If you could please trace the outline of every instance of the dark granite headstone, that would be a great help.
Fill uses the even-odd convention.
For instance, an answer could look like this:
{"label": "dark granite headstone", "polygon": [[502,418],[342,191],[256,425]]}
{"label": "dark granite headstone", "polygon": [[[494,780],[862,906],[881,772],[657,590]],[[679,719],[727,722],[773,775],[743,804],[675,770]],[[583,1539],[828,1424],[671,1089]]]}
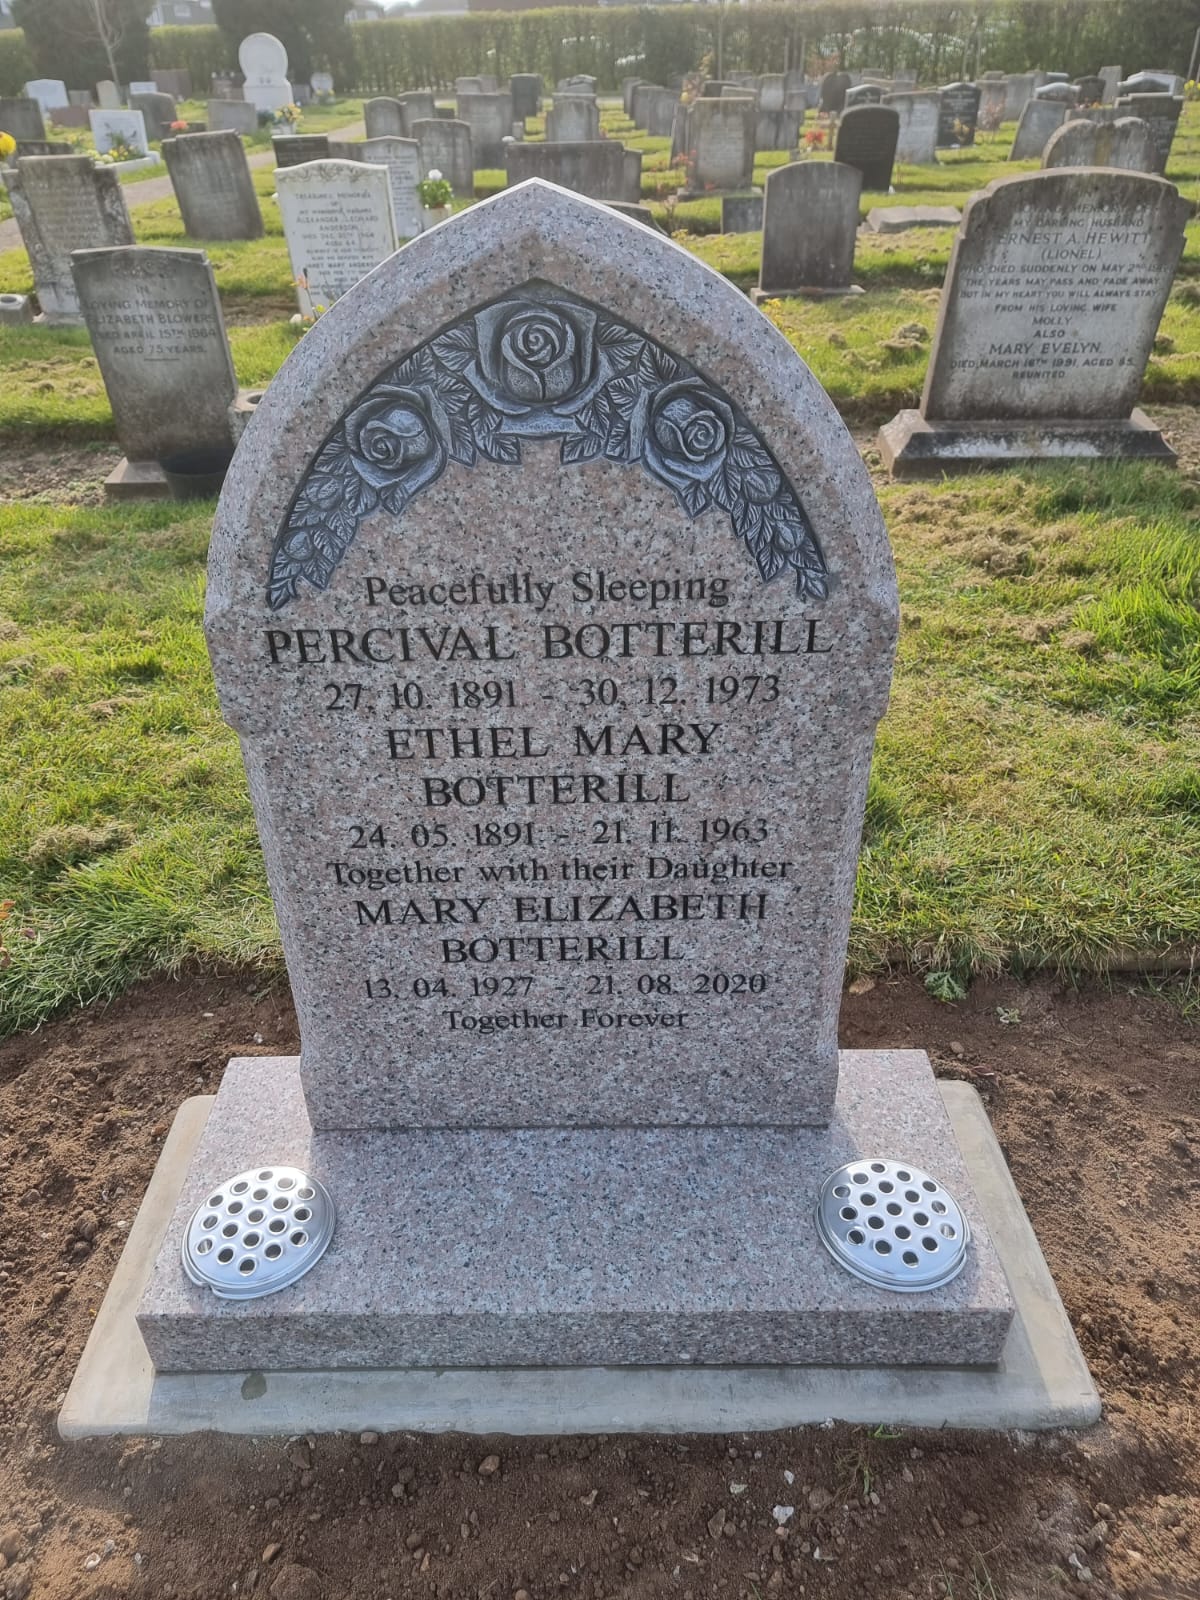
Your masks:
{"label": "dark granite headstone", "polygon": [[900,122],[899,113],[894,108],[882,105],[857,107],[843,113],[838,129],[834,153],[836,162],[855,168],[861,175],[863,189],[886,192],[891,186]]}
{"label": "dark granite headstone", "polygon": [[936,142],[938,148],[959,148],[972,146],[975,141],[982,91],[973,83],[961,81],[942,87],[939,97],[939,112]]}

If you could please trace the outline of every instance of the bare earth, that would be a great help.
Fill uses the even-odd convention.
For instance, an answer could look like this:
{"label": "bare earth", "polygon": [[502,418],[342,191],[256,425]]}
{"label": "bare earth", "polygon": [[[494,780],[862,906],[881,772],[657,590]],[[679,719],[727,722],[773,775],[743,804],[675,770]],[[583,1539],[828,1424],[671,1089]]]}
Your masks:
{"label": "bare earth", "polygon": [[1200,1598],[1200,1417],[1197,1413],[1198,1286],[1194,1215],[1200,1180],[1200,1044],[1193,1026],[1165,1001],[1134,993],[1074,992],[1047,982],[978,984],[963,1004],[940,1006],[911,978],[877,983],[845,998],[844,1046],[926,1046],[942,1072],[980,1087],[1106,1402],[1106,1421],[1085,1436],[890,1435],[839,1427],[757,1436],[522,1440],[394,1435],[251,1443],[219,1437],[62,1445],[53,1420],[176,1106],[189,1094],[214,1090],[229,1055],[295,1049],[296,1029],[286,990],[257,988],[247,975],[195,976],[158,982],[0,1046],[0,1588],[7,1600],[142,1595],[160,1600],[254,1594],[285,1600],[548,1596],[819,1596],[837,1600],[1085,1594],[1163,1600]]}

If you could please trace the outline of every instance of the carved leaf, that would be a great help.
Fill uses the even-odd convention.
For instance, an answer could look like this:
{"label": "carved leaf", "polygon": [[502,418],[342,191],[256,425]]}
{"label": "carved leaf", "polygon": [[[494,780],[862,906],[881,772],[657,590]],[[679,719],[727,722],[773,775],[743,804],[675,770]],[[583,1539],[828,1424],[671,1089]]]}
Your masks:
{"label": "carved leaf", "polygon": [[590,432],[570,436],[563,440],[560,455],[564,464],[572,464],[592,459],[603,452],[605,445],[604,436],[598,433]]}
{"label": "carved leaf", "polygon": [[431,349],[438,358],[453,371],[460,372],[466,369],[474,359],[477,352],[475,328],[473,320],[447,330],[432,342]]}

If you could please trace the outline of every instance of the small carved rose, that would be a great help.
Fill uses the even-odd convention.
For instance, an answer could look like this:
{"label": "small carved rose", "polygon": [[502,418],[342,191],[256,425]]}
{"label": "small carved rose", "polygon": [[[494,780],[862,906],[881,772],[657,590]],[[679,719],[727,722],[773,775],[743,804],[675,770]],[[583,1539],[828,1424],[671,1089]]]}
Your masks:
{"label": "small carved rose", "polygon": [[384,386],[377,389],[347,417],[345,426],[348,446],[354,470],[368,484],[379,491],[400,485],[409,497],[435,479],[446,465],[449,427],[444,410],[433,394],[421,389]]}
{"label": "small carved rose", "polygon": [[696,378],[680,380],[664,387],[651,400],[645,428],[644,454],[647,467],[654,475],[674,489],[686,489],[690,484],[705,483],[721,468],[734,434],[734,419],[730,407]]}
{"label": "small carved rose", "polygon": [[550,296],[538,299],[517,297],[488,308],[477,315],[478,361],[473,376],[483,396],[499,410],[513,415],[545,405],[562,411],[582,402],[596,385],[597,363],[594,311]]}

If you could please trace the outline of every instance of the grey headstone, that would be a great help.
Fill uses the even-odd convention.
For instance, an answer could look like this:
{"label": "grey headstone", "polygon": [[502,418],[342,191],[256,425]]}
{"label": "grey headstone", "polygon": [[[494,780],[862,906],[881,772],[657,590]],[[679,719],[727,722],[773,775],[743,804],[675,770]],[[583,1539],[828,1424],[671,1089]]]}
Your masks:
{"label": "grey headstone", "polygon": [[457,97],[458,118],[470,126],[474,161],[478,167],[486,169],[504,167],[504,141],[510,134],[512,119],[512,96],[506,91],[502,93],[465,93]]}
{"label": "grey headstone", "polygon": [[46,321],[78,325],[82,319],[71,270],[71,253],[76,250],[134,244],[134,235],[119,176],[111,167],[97,165],[91,156],[20,157],[15,168],[0,168],[33,270],[36,292]]}
{"label": "grey headstone", "polygon": [[330,96],[334,93],[335,83],[333,75],[327,71],[316,71],[311,74],[311,87],[314,93],[319,96]]}
{"label": "grey headstone", "polygon": [[1006,82],[1007,91],[1004,115],[1004,121],[1018,121],[1028,101],[1032,98],[1035,86],[1034,74],[1030,73],[1010,74]]}
{"label": "grey headstone", "polygon": [[414,121],[430,119],[435,116],[435,98],[432,90],[422,89],[399,92],[394,98],[403,106],[405,124],[405,137],[413,137],[411,126]]}
{"label": "grey headstone", "polygon": [[321,160],[277,172],[278,202],[301,311],[327,309],[396,249],[397,241],[392,207],[390,174],[384,167],[362,164]]}
{"label": "grey headstone", "polygon": [[1182,249],[1188,205],[1163,178],[1108,170],[1062,168],[994,183],[969,200],[945,281],[921,409],[895,419],[881,435],[885,458],[902,462],[920,448],[936,458],[939,438],[948,438],[950,453],[960,461],[1012,453],[1023,437],[1024,456],[1082,455],[1090,458],[1128,453],[1150,441],[1150,454],[1169,455],[1147,420],[1133,409]]}
{"label": "grey headstone", "polygon": [[362,146],[362,159],[368,163],[382,165],[388,169],[391,185],[393,212],[397,236],[403,240],[411,239],[421,232],[424,225],[422,208],[416,185],[424,178],[418,142],[414,139],[378,138],[366,140]]}
{"label": "grey headstone", "polygon": [[1008,93],[1006,81],[984,78],[978,85],[981,92],[978,119],[978,127],[984,131],[993,132],[998,130],[1005,118]]}
{"label": "grey headstone", "polygon": [[97,154],[106,154],[112,149],[115,142],[119,140],[142,157],[148,153],[148,132],[143,113],[137,110],[123,110],[117,111],[93,110],[89,115],[90,126]]}
{"label": "grey headstone", "polygon": [[1127,116],[1139,118],[1148,124],[1158,152],[1159,160],[1158,172],[1165,172],[1170,156],[1183,105],[1182,98],[1167,94],[1141,94],[1118,97],[1117,109]]}
{"label": "grey headstone", "polygon": [[939,95],[939,112],[936,144],[939,148],[962,148],[974,145],[981,103],[981,92],[978,86],[969,82],[956,82],[941,88]]}
{"label": "grey headstone", "polygon": [[727,234],[757,232],[763,228],[763,195],[725,195],[721,202],[721,232]]}
{"label": "grey headstone", "polygon": [[810,291],[831,292],[850,290],[863,177],[857,169],[835,162],[799,162],[772,170],[766,178],[763,214],[763,245],[759,284],[760,296]]}
{"label": "grey headstone", "polygon": [[69,93],[69,105],[76,108],[89,109],[95,104],[92,93],[86,90],[77,91],[72,89]]}
{"label": "grey headstone", "polygon": [[44,141],[47,137],[42,109],[37,99],[32,97],[16,98],[0,98],[0,129],[19,142],[30,141]]}
{"label": "grey headstone", "polygon": [[524,73],[513,75],[509,81],[509,89],[512,99],[514,120],[522,121],[540,115],[542,96],[542,79],[539,74]]}
{"label": "grey headstone", "polygon": [[10,159],[13,163],[22,156],[58,156],[75,154],[74,148],[69,142],[50,140],[23,140],[18,142],[14,156]]}
{"label": "grey headstone", "polygon": [[885,192],[891,187],[900,123],[900,114],[893,106],[859,106],[843,113],[839,123],[834,151],[835,161],[855,169],[860,173],[864,190]]}
{"label": "grey headstone", "polygon": [[483,83],[481,78],[477,76],[459,76],[454,79],[454,92],[456,97],[465,94],[483,93]]}
{"label": "grey headstone", "polygon": [[177,108],[174,99],[169,95],[157,93],[143,95],[131,94],[129,102],[131,109],[141,111],[145,119],[147,131],[151,140],[159,140],[168,135],[172,124],[177,118]]}
{"label": "grey headstone", "polygon": [[1075,86],[1077,91],[1077,103],[1083,105],[1098,105],[1102,103],[1104,98],[1105,86],[1103,78],[1097,75],[1082,75],[1077,81]]}
{"label": "grey headstone", "polygon": [[1047,100],[1073,107],[1078,103],[1079,97],[1077,86],[1067,82],[1059,82],[1055,81],[1042,86],[1035,90],[1034,99]]}
{"label": "grey headstone", "polygon": [[556,94],[546,117],[545,136],[549,142],[574,143],[600,139],[599,108],[594,98],[580,94]]}
{"label": "grey headstone", "polygon": [[624,177],[624,147],[614,139],[580,142],[531,142],[509,145],[506,150],[506,172],[509,187],[532,178],[540,178],[576,193],[600,200],[624,200],[628,198]]}
{"label": "grey headstone", "polygon": [[770,112],[784,110],[786,91],[784,74],[764,74],[759,81],[759,107],[761,111]]}
{"label": "grey headstone", "polygon": [[643,151],[626,148],[623,151],[622,176],[622,199],[629,204],[640,204],[642,197],[642,177]]}
{"label": "grey headstone", "polygon": [[162,151],[188,235],[199,240],[232,240],[261,238],[264,230],[259,203],[241,136],[230,129],[185,135],[163,141]]}
{"label": "grey headstone", "polygon": [[1103,86],[1102,102],[1106,105],[1110,105],[1114,103],[1117,97],[1118,87],[1122,79],[1122,70],[1119,65],[1101,66],[1099,73]]}
{"label": "grey headstone", "polygon": [[49,79],[36,79],[28,82],[24,85],[24,95],[37,101],[44,115],[53,119],[53,112],[69,105],[69,96],[65,81]]}
{"label": "grey headstone", "polygon": [[832,71],[825,74],[820,81],[818,107],[823,113],[839,113],[844,109],[846,93],[852,86],[849,74],[843,71]]}
{"label": "grey headstone", "polygon": [[78,251],[71,259],[79,300],[110,401],[121,447],[129,461],[157,461],[177,453],[230,447],[229,407],[237,395],[237,384],[212,270],[204,251],[134,247]]}
{"label": "grey headstone", "polygon": [[792,110],[764,111],[760,107],[756,113],[754,139],[756,151],[771,150],[783,150],[791,152],[797,148],[803,117]]}
{"label": "grey headstone", "polygon": [[928,165],[935,163],[940,110],[938,93],[906,92],[885,96],[884,105],[897,111],[900,117],[895,160],[902,164]]}
{"label": "grey headstone", "polygon": [[750,182],[753,174],[756,109],[753,99],[722,97],[718,99],[699,99],[687,108],[687,141],[686,156],[689,188],[695,192],[745,188]]}
{"label": "grey headstone", "polygon": [[412,125],[412,133],[418,140],[423,177],[433,170],[439,171],[450,184],[455,195],[461,198],[474,198],[474,160],[470,125],[457,120],[435,118],[415,121]]}
{"label": "grey headstone", "polygon": [[620,201],[607,201],[610,208],[660,233],[664,231],[657,222],[652,211],[648,206]]}
{"label": "grey headstone", "polygon": [[272,144],[276,168],[285,169],[329,159],[329,140],[327,135],[321,134],[273,135]]}
{"label": "grey headstone", "polygon": [[877,83],[866,82],[852,87],[847,91],[844,102],[844,109],[848,110],[859,106],[870,105],[877,105],[882,103],[884,92],[883,88]]}
{"label": "grey headstone", "polygon": [[625,77],[622,81],[622,102],[624,115],[628,118],[632,118],[632,99],[634,90],[643,80],[637,77]]}
{"label": "grey headstone", "polygon": [[1181,96],[1184,84],[1177,74],[1167,70],[1144,69],[1119,82],[1116,95],[1120,98],[1134,95],[1163,94]]}
{"label": "grey headstone", "polygon": [[1010,156],[1013,161],[1040,159],[1050,136],[1063,124],[1069,109],[1067,105],[1057,102],[1030,98],[1022,111]]}
{"label": "grey headstone", "polygon": [[675,90],[642,83],[635,89],[633,97],[633,119],[636,125],[654,137],[670,137],[680,97]]}
{"label": "grey headstone", "polygon": [[256,133],[258,126],[258,113],[256,108],[248,101],[220,99],[210,99],[206,107],[210,131],[232,130],[242,136]]}
{"label": "grey headstone", "polygon": [[864,225],[870,231],[885,234],[896,233],[919,227],[958,227],[962,219],[962,212],[954,206],[913,206],[894,205],[870,208]]}
{"label": "grey headstone", "polygon": [[1159,154],[1150,126],[1139,118],[1128,117],[1102,122],[1082,117],[1067,121],[1048,139],[1043,156],[1043,167],[1103,167],[1151,173],[1159,172]]}
{"label": "grey headstone", "polygon": [[405,137],[407,133],[406,117],[403,105],[398,99],[390,97],[378,97],[365,102],[363,110],[367,139],[387,137]]}
{"label": "grey headstone", "polygon": [[102,109],[112,110],[121,108],[122,102],[119,86],[113,80],[102,80],[96,84],[96,97],[97,105]]}

